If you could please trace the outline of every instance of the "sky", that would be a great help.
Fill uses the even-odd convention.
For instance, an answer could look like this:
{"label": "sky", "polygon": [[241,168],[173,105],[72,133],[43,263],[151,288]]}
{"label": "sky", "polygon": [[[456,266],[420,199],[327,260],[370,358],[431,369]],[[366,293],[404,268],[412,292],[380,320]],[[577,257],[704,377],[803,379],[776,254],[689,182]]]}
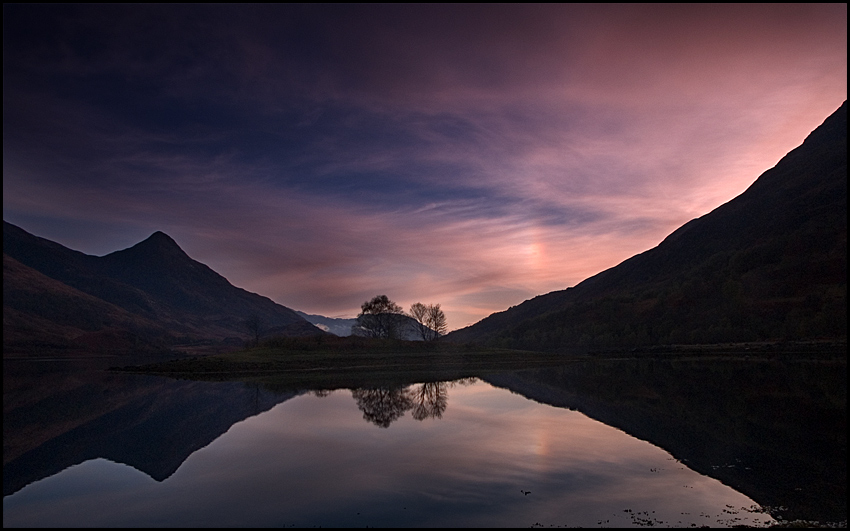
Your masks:
{"label": "sky", "polygon": [[193,258],[210,266],[233,284],[297,310],[333,317],[354,317],[364,301],[383,293],[406,309],[415,302],[442,305],[450,329],[460,328],[540,294],[564,289],[657,245],[676,228],[734,198],[796,146],[847,98],[847,4],[661,5],[313,5],[116,5],[3,4],[3,218],[29,232],[98,257],[133,245],[161,229]]}

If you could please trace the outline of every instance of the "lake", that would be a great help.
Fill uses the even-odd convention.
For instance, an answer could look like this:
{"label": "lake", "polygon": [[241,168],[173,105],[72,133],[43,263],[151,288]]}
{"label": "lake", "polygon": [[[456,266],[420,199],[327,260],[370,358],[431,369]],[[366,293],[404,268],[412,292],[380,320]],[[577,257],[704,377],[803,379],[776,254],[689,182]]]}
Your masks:
{"label": "lake", "polygon": [[198,382],[111,372],[64,362],[4,361],[4,526],[244,526],[269,527],[296,526],[469,527],[570,526],[593,527],[768,525],[778,518],[846,522],[846,361],[781,362],[758,360],[647,360],[588,361],[557,368],[490,374],[448,382],[419,382],[354,389],[288,390],[243,382]]}

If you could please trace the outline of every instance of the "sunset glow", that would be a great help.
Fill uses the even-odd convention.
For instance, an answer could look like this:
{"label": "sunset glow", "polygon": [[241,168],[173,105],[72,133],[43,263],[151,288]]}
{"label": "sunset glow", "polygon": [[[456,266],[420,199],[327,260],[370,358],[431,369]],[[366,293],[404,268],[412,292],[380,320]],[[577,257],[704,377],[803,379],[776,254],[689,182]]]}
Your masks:
{"label": "sunset glow", "polygon": [[352,5],[4,5],[3,216],[24,230],[89,254],[101,255],[131,246],[158,230],[168,233],[191,257],[209,266],[234,284],[306,313],[352,317],[370,297],[384,293],[407,310],[413,302],[440,303],[451,331],[537,295],[569,287],[661,242],[672,230],[735,197],[797,145],[847,98],[847,4],[669,5]]}

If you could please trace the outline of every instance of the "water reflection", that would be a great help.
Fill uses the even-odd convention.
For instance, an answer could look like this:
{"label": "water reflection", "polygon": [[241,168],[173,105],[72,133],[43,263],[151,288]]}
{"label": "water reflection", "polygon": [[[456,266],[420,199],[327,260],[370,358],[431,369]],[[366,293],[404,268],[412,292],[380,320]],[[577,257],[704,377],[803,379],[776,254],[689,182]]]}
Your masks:
{"label": "water reflection", "polygon": [[6,496],[35,481],[91,459],[102,458],[129,465],[158,481],[169,478],[190,455],[214,441],[236,423],[265,411],[301,393],[297,392],[272,392],[259,386],[235,382],[195,382],[140,375],[111,373],[96,364],[70,368],[68,362],[4,362],[3,469],[3,492]]}
{"label": "water reflection", "polygon": [[846,364],[784,364],[764,362],[623,360],[575,364],[558,369],[496,375],[451,382],[424,382],[332,390],[296,391],[236,382],[193,382],[99,371],[18,371],[4,365],[4,525],[276,525],[494,526],[543,524],[574,526],[673,525],[727,525],[770,522],[768,515],[749,512],[754,504],[791,503],[793,518],[846,520]]}
{"label": "water reflection", "polygon": [[374,389],[360,389],[352,391],[352,395],[356,402],[358,407],[363,413],[363,418],[382,428],[388,428],[392,422],[401,417],[405,412],[413,407],[413,402],[407,391],[407,388],[378,388]]}
{"label": "water reflection", "polygon": [[412,417],[417,420],[421,421],[430,418],[440,419],[447,408],[448,400],[448,396],[447,383],[443,382],[422,383],[413,392],[413,408]]}
{"label": "water reflection", "polygon": [[573,409],[668,450],[694,470],[718,479],[774,509],[772,513],[791,519],[846,521],[847,436],[846,417],[847,387],[846,360],[776,361],[777,360],[741,359],[658,359],[600,360],[550,369],[489,376],[487,381],[546,404]]}
{"label": "water reflection", "polygon": [[413,386],[403,386],[368,388],[360,388],[352,391],[352,396],[363,413],[363,418],[379,427],[388,428],[392,422],[403,416],[407,411],[412,410],[412,417],[419,421],[432,418],[441,419],[448,405],[448,388],[457,384],[468,385],[475,382],[475,378],[459,380],[454,382],[428,382]]}
{"label": "water reflection", "polygon": [[[309,392],[290,399],[261,414],[239,422],[208,446],[193,453],[173,475],[158,483],[126,466],[99,459],[86,461],[4,498],[4,525],[161,526],[279,526],[490,527],[546,525],[589,526],[691,525],[762,524],[771,520],[766,515],[746,512],[755,502],[716,481],[675,462],[667,452],[573,411],[549,407],[479,381],[470,385],[416,385],[390,390],[367,390],[377,404],[387,405],[385,398],[406,395],[409,405],[415,393],[452,398],[438,422],[420,422],[411,415],[399,415],[388,429],[375,429],[375,423],[362,420],[363,413],[349,392],[340,390],[320,397]],[[428,407],[445,401],[433,399]],[[735,513],[724,513],[728,505]]]}

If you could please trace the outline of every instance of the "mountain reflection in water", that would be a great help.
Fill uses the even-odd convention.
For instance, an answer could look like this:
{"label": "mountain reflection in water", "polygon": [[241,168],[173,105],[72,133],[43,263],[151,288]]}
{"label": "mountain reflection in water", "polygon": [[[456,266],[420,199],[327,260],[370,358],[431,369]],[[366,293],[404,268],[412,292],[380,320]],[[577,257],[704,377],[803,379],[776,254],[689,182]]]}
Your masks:
{"label": "mountain reflection in water", "polygon": [[[255,384],[194,382],[100,371],[4,370],[4,525],[286,525],[511,526],[540,524],[597,526],[765,523],[769,516],[747,511],[753,504],[772,505],[787,499],[785,517],[836,521],[846,519],[846,380],[844,368],[818,362],[781,369],[781,364],[636,360],[578,363],[560,369],[485,376],[489,383],[474,379],[340,390],[273,392]],[[782,482],[782,468],[794,471],[794,481]],[[158,481],[151,480],[116,463],[125,463]],[[712,477],[750,496],[743,496]]]}
{"label": "mountain reflection in water", "polygon": [[492,376],[486,381],[543,403],[573,409],[663,448],[695,470],[718,479],[758,501],[763,506],[774,508],[773,513],[788,519],[827,521],[846,521],[847,436],[846,415],[847,381],[846,360],[777,361],[752,358],[748,359],[662,359],[602,360],[550,369]]}

